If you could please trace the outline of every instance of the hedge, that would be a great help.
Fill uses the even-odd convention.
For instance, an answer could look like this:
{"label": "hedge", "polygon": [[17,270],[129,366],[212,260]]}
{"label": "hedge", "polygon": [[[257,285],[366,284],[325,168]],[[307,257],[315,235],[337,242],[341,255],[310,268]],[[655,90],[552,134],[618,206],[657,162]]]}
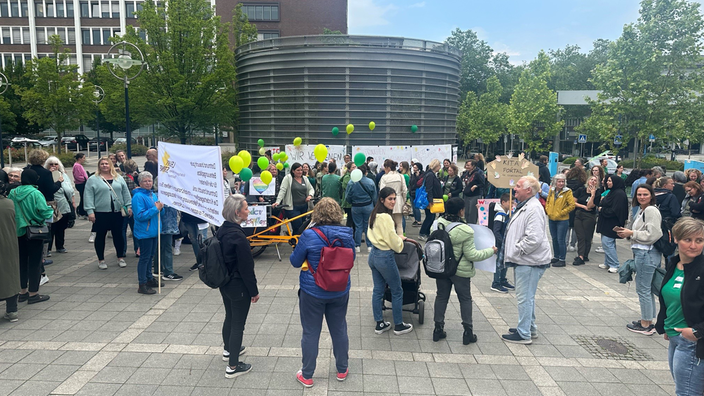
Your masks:
{"label": "hedge", "polygon": [[[645,156],[641,161],[640,169],[644,169],[651,168],[655,166],[660,166],[667,171],[680,171],[684,170],[684,163],[677,161],[672,161],[665,159],[661,158],[657,158],[653,156]],[[634,168],[634,160],[622,160],[620,163],[626,168]]]}
{"label": "hedge", "polygon": [[75,161],[75,154],[77,153],[70,151],[66,152],[62,152],[61,154],[54,154],[54,157],[55,156],[60,160],[67,172],[71,172],[70,168],[74,165]]}
{"label": "hedge", "polygon": [[[12,157],[13,164],[15,162],[24,162],[25,160],[24,149],[21,150],[13,148],[9,148]],[[8,148],[3,151],[4,160],[6,164],[9,164]]]}
{"label": "hedge", "polygon": [[[131,154],[134,156],[143,156],[147,154],[148,147],[143,145],[137,144],[131,144]],[[120,150],[126,151],[126,144],[118,143],[110,147],[109,152],[114,153]]]}

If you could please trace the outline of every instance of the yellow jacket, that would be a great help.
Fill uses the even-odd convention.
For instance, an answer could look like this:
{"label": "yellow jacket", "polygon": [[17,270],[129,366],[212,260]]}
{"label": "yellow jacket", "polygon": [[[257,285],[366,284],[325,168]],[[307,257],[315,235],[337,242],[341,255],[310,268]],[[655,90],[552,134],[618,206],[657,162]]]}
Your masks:
{"label": "yellow jacket", "polygon": [[560,191],[556,195],[554,187],[551,187],[547,199],[545,209],[549,219],[555,221],[569,220],[569,213],[575,209],[575,203],[571,189],[565,187]]}
{"label": "yellow jacket", "polygon": [[404,244],[403,239],[396,234],[394,221],[390,215],[386,213],[379,213],[376,217],[373,228],[368,228],[367,233],[367,237],[374,247],[380,250],[392,250],[397,253],[402,253]]}

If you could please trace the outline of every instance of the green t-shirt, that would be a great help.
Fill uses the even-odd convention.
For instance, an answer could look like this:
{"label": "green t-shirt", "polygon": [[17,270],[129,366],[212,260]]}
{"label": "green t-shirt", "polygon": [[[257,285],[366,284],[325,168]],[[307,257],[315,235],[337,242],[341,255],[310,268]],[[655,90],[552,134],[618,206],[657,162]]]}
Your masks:
{"label": "green t-shirt", "polygon": [[683,314],[681,302],[681,291],[684,280],[684,271],[676,268],[674,274],[662,288],[661,292],[666,306],[666,312],[667,316],[664,322],[664,328],[666,333],[670,338],[681,334],[673,329],[675,328],[685,328],[689,327],[686,322]]}
{"label": "green t-shirt", "polygon": [[337,175],[333,174],[327,174],[322,177],[321,184],[321,193],[322,197],[329,197],[335,200],[339,205],[341,201],[342,195],[341,177]]}

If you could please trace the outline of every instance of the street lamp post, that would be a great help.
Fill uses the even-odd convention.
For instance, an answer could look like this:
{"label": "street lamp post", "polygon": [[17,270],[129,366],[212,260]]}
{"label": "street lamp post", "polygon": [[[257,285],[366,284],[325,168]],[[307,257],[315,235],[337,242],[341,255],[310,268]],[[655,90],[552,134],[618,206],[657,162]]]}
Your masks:
{"label": "street lamp post", "polygon": [[[137,46],[126,41],[122,41],[112,46],[107,53],[107,58],[102,61],[109,64],[108,70],[117,78],[124,81],[125,103],[126,131],[127,157],[131,159],[131,133],[129,109],[129,100],[128,89],[130,81],[138,77],[144,67],[144,56]],[[135,65],[140,68],[131,76],[129,72]],[[138,59],[132,59],[132,53],[134,52],[138,55]]]}
{"label": "street lamp post", "polygon": [[[96,104],[96,122],[97,144],[97,154],[98,160],[100,157],[100,151],[101,153],[100,146],[99,111],[99,103],[104,99],[105,93],[101,86],[96,85],[94,86],[95,90],[93,94],[94,96],[93,102]],[[106,150],[107,152],[107,145]]]}
{"label": "street lamp post", "polygon": [[[4,145],[2,141],[2,125],[1,114],[0,117],[0,169],[4,168]],[[0,73],[0,95],[4,94],[9,86],[9,81],[7,77],[2,73]],[[8,148],[8,156],[11,157],[11,152]],[[10,157],[10,163],[11,159]]]}

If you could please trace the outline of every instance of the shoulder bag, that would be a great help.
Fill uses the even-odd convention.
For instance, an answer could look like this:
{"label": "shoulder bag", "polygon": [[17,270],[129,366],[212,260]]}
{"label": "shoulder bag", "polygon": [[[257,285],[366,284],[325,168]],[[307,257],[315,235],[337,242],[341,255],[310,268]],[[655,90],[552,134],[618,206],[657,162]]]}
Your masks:
{"label": "shoulder bag", "polygon": [[46,224],[42,225],[33,225],[28,221],[21,208],[19,209],[20,213],[27,224],[25,237],[29,240],[36,241],[34,240],[45,241],[50,241],[51,235],[48,227]]}
{"label": "shoulder bag", "polygon": [[[121,210],[122,217],[129,217],[129,212],[127,208],[118,197],[111,185],[104,177],[100,176],[101,178],[108,187],[112,193],[113,196],[120,207],[120,212]],[[115,182],[115,179],[113,179],[113,182]]]}

